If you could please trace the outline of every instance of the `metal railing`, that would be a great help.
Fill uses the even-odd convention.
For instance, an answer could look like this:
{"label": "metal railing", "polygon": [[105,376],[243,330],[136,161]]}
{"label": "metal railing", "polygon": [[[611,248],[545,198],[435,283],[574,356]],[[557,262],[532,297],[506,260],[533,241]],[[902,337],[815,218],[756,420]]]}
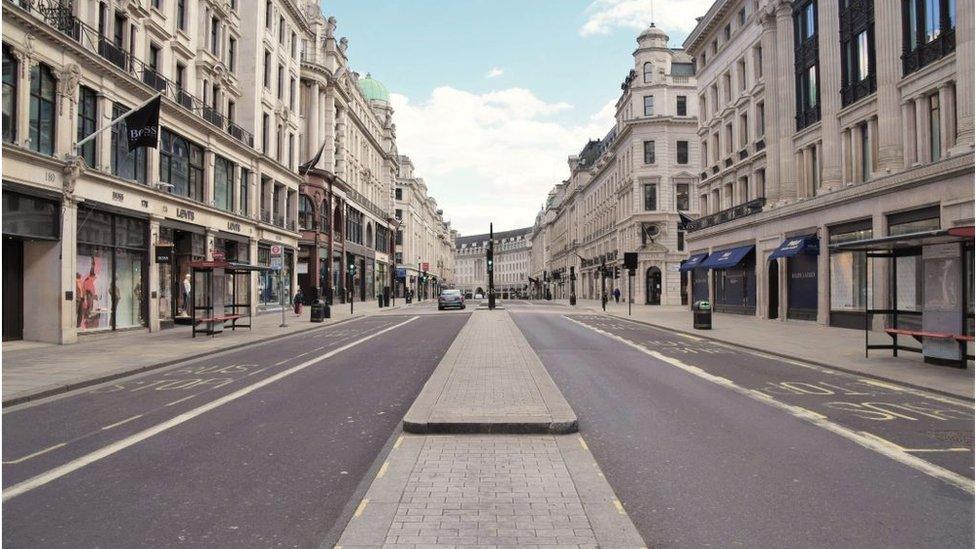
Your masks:
{"label": "metal railing", "polygon": [[270,223],[271,221],[271,213],[270,211],[266,209],[262,209],[260,213],[260,221],[264,222],[265,223]]}
{"label": "metal railing", "polygon": [[212,124],[248,146],[253,147],[253,135],[239,126],[228,124],[226,118],[211,107],[206,106],[200,99],[188,93],[178,84],[163,77],[157,69],[135,57],[123,47],[74,16],[69,7],[59,0],[9,0],[5,3],[12,4],[36,16],[89,52],[103,58],[123,72],[156,90],[186,110]]}
{"label": "metal railing", "polygon": [[685,223],[685,229],[691,232],[699,230],[731,221],[761,212],[765,204],[766,200],[763,196],[716,213],[698,218]]}

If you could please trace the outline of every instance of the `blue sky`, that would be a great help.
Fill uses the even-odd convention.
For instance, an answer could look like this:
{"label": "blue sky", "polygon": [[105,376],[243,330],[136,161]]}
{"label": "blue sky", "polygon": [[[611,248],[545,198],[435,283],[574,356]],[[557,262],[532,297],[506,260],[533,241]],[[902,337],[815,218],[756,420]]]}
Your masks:
{"label": "blue sky", "polygon": [[[621,82],[631,67],[636,35],[649,23],[653,0],[325,0],[323,10],[338,19],[337,36],[348,36],[350,65],[361,74],[370,73],[392,91],[399,151],[410,156],[447,217],[462,234],[486,231],[489,220],[500,230],[530,225],[550,188],[567,176],[566,158],[583,147],[587,138],[601,137],[612,125],[612,104],[619,96]],[[656,23],[670,34],[672,46],[677,46],[708,6],[708,0],[678,0],[665,4],[660,0],[653,6]]]}

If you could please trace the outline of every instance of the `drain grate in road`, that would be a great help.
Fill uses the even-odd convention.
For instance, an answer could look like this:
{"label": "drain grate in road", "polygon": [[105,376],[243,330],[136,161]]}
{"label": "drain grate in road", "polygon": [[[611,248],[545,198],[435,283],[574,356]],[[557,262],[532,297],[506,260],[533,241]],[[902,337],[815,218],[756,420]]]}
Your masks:
{"label": "drain grate in road", "polygon": [[930,431],[925,434],[936,440],[962,444],[972,447],[974,444],[974,435],[973,431],[945,430],[938,431]]}

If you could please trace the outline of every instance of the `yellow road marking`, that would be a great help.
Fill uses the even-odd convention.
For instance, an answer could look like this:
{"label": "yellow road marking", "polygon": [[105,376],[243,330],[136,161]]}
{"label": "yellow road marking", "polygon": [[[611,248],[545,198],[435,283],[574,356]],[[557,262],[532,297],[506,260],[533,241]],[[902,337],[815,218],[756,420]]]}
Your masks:
{"label": "yellow road marking", "polygon": [[970,452],[969,448],[958,447],[942,448],[907,448],[872,433],[861,430],[861,434],[899,451],[915,453],[929,453],[952,452]]}
{"label": "yellow road marking", "polygon": [[389,461],[385,461],[379,470],[376,476],[376,478],[381,478],[386,475],[385,474],[387,470],[389,465]]}
{"label": "yellow road marking", "polygon": [[354,513],[354,517],[359,518],[363,513],[365,509],[368,504],[369,500],[364,498],[357,507]]}
{"label": "yellow road marking", "polygon": [[395,442],[393,448],[396,449],[400,446],[404,438],[404,436],[402,435],[400,435]]}
{"label": "yellow road marking", "polygon": [[142,417],[142,414],[139,414],[115,423],[102,427],[101,430],[107,430],[121,425]]}
{"label": "yellow road marking", "polygon": [[8,461],[4,461],[3,464],[18,464],[59,448],[67,445],[67,443],[60,443],[33,453],[14,460]]}
{"label": "yellow road marking", "polygon": [[584,450],[588,450],[588,447],[585,441],[582,437],[583,436],[579,436],[578,439],[581,446]]}
{"label": "yellow road marking", "polygon": [[622,504],[619,500],[619,499],[614,498],[613,503],[617,510],[618,514],[622,515],[626,515],[626,512]]}

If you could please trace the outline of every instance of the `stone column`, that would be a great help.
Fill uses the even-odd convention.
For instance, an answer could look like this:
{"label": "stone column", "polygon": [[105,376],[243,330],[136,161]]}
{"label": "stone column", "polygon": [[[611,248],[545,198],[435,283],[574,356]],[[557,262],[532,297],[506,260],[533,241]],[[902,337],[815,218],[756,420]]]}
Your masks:
{"label": "stone column", "polygon": [[[111,131],[107,130],[98,135],[95,139],[96,144],[95,149],[97,169],[106,173],[111,173]],[[98,93],[97,98],[97,113],[98,127],[100,128],[107,124],[111,120],[113,111],[113,101],[108,97],[102,93]],[[157,160],[157,171],[149,174],[155,173],[158,174],[158,154],[156,154]]]}
{"label": "stone column", "polygon": [[[253,271],[250,275],[250,309],[249,314],[253,317],[257,315],[258,293],[258,278],[259,274]],[[250,262],[256,266],[258,263],[258,240],[250,237],[248,241]]]}
{"label": "stone column", "polygon": [[955,39],[956,43],[955,51],[956,79],[956,118],[958,122],[956,137],[956,144],[952,154],[959,154],[973,151],[974,141],[974,93],[973,82],[976,77],[974,73],[974,22],[974,3],[970,0],[957,0],[956,5],[957,10]]}
{"label": "stone column", "polygon": [[29,147],[29,116],[30,106],[31,72],[32,67],[37,66],[37,61],[31,57],[27,52],[15,50],[13,55],[18,59],[19,74],[16,103],[18,107],[16,110],[17,115],[16,126],[16,141],[24,147]]}
{"label": "stone column", "polygon": [[904,166],[907,168],[917,163],[916,130],[916,121],[914,109],[914,102],[910,100],[906,100],[902,102],[902,117],[903,123],[902,127],[903,153],[903,157]]}
{"label": "stone column", "polygon": [[206,230],[206,261],[213,261],[213,252],[215,248],[215,240],[217,232],[216,230],[208,227]]}
{"label": "stone column", "polygon": [[[878,157],[879,153],[879,140],[878,117],[872,117],[867,121],[868,141],[870,149],[870,161],[868,165],[870,172],[865,174],[865,179],[874,178],[876,173],[880,170]],[[901,155],[901,151],[899,147],[899,156]]]}
{"label": "stone column", "polygon": [[[73,197],[65,197],[63,202],[61,224],[60,244],[61,248],[61,292],[56,297],[60,306],[60,326],[57,343],[68,344],[77,342],[77,304],[80,296],[76,295],[76,277],[78,272],[77,259],[77,223],[78,201]],[[65,292],[72,292],[73,300],[64,299]]]}
{"label": "stone column", "polygon": [[788,307],[788,297],[789,275],[787,260],[782,258],[776,260],[779,273],[779,284],[778,288],[779,294],[779,321],[783,322],[787,321]]}
{"label": "stone column", "polygon": [[841,87],[841,54],[839,42],[837,38],[839,31],[838,0],[818,0],[817,10],[818,14],[819,53],[821,61],[818,68],[820,72],[821,134],[822,144],[817,156],[818,165],[823,166],[821,177],[815,177],[811,182],[811,195],[816,194],[816,182],[827,192],[840,188],[842,181],[842,164],[837,162],[840,146],[840,134],[839,121],[836,114],[841,108],[841,99],[838,91]]}
{"label": "stone column", "polygon": [[826,225],[820,225],[817,230],[820,240],[820,252],[817,259],[818,265],[817,283],[818,289],[818,300],[817,323],[823,325],[829,325],[830,315],[830,273],[829,252],[828,229]]}
{"label": "stone column", "polygon": [[931,149],[929,143],[930,135],[930,128],[928,122],[928,98],[923,95],[915,98],[916,138],[917,148],[916,159],[919,164],[924,164],[931,161]]}
{"label": "stone column", "polygon": [[877,156],[871,160],[875,170],[882,174],[898,171],[903,167],[902,121],[899,115],[901,96],[898,84],[902,77],[902,65],[900,61],[902,50],[902,14],[900,9],[885,2],[877,2],[874,9],[876,57],[877,96],[878,130],[872,137],[871,145],[873,150],[877,150]]}
{"label": "stone column", "polygon": [[801,175],[798,196],[804,198],[813,196],[814,192],[814,180],[812,162],[812,146],[807,146],[802,149],[802,161],[800,173]]}
{"label": "stone column", "polygon": [[[791,201],[797,197],[797,175],[794,155],[783,154],[791,149],[795,123],[795,109],[796,99],[795,94],[793,32],[792,10],[789,3],[781,3],[776,8],[777,45],[776,43],[777,61],[773,74],[786,76],[780,77],[774,115],[779,120],[778,127],[779,132],[776,137],[780,143],[779,161],[780,165],[780,200]],[[777,158],[768,155],[767,158]]]}
{"label": "stone column", "polygon": [[[767,152],[765,187],[766,198],[769,203],[776,203],[780,198],[780,164],[778,160],[780,152],[779,139],[779,127],[782,122],[777,114],[776,104],[778,99],[778,89],[782,84],[781,79],[774,77],[777,73],[776,56],[777,49],[776,30],[777,20],[773,9],[767,7],[760,14],[760,22],[762,26],[761,42],[762,46],[762,59],[765,88],[764,98],[765,122],[764,138]],[[714,151],[712,157],[716,156],[720,151]],[[710,213],[703,210],[702,214]]]}
{"label": "stone column", "polygon": [[309,108],[309,117],[307,126],[309,134],[306,142],[308,149],[306,152],[307,158],[312,159],[317,152],[321,144],[319,130],[321,122],[321,118],[319,110],[320,103],[319,90],[319,83],[313,82],[310,87]]}
{"label": "stone column", "polygon": [[862,125],[858,124],[851,127],[851,169],[852,182],[857,183],[862,183],[865,179],[865,175],[863,172],[863,167],[864,163],[862,158],[863,150],[861,145],[862,141],[862,134],[864,130]]}
{"label": "stone column", "polygon": [[851,128],[844,128],[841,134],[841,153],[842,181],[844,186],[848,185],[853,181],[853,177],[851,157],[852,153],[851,136]]}
{"label": "stone column", "polygon": [[954,82],[943,82],[939,89],[939,94],[941,138],[940,144],[943,157],[947,157],[951,148],[955,145],[956,128],[955,111],[956,107],[955,103]]}
{"label": "stone column", "polygon": [[342,180],[347,180],[346,165],[346,145],[345,140],[346,112],[344,107],[339,107],[337,113],[336,130],[335,174]]}
{"label": "stone column", "polygon": [[335,112],[336,107],[335,98],[332,92],[326,92],[323,97],[323,105],[321,111],[321,116],[323,120],[323,130],[322,137],[326,143],[322,159],[322,168],[335,173],[335,162],[336,158],[335,151],[337,142],[335,132],[336,117]]}

